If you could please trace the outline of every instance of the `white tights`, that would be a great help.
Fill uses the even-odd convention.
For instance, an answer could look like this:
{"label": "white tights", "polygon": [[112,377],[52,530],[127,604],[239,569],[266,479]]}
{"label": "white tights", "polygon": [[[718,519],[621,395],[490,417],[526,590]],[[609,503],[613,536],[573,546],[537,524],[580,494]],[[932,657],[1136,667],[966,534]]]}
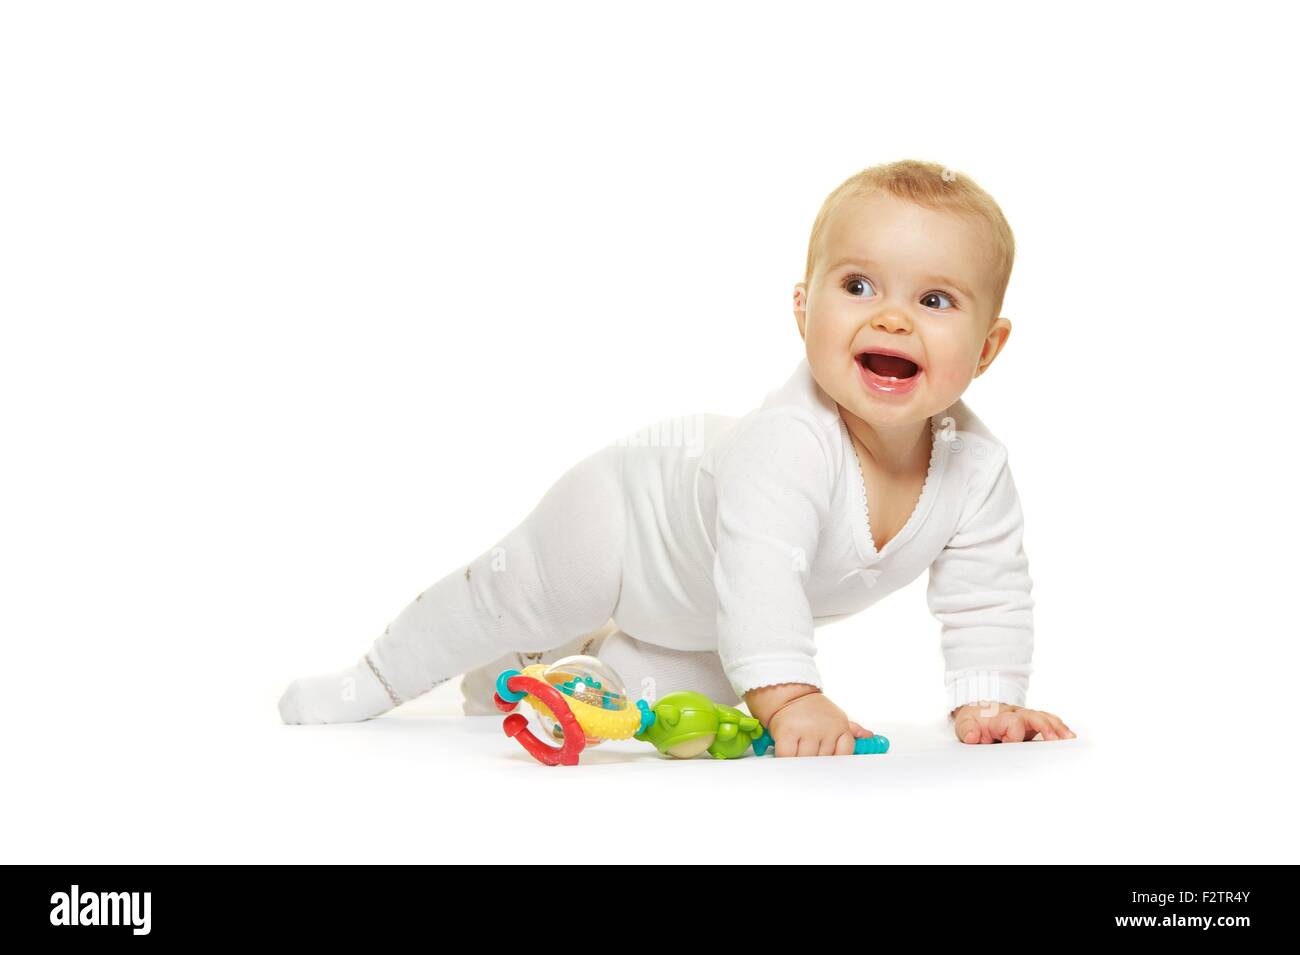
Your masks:
{"label": "white tights", "polygon": [[465,674],[465,712],[493,712],[490,687],[483,701],[484,681],[493,682],[501,669],[518,668],[528,655],[556,658],[587,647],[620,674],[631,699],[685,689],[698,690],[721,704],[738,702],[714,651],[679,651],[648,644],[620,631],[611,619],[621,590],[625,520],[620,447],[614,444],[587,456],[559,478],[524,520],[487,551],[434,583],[405,607],[356,665],[342,671],[293,681],[278,704],[285,723],[350,722],[372,718],[460,674]]}

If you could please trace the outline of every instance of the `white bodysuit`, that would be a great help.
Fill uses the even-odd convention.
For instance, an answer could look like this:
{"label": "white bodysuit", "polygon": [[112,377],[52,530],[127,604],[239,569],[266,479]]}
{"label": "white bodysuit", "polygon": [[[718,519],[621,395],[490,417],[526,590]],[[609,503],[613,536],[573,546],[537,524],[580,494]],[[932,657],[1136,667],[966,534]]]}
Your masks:
{"label": "white bodysuit", "polygon": [[557,480],[526,519],[491,548],[432,585],[398,616],[362,660],[395,704],[468,670],[466,712],[491,712],[490,685],[498,670],[559,649],[594,652],[620,672],[630,693],[652,697],[675,689],[695,689],[732,704],[752,687],[789,682],[823,685],[815,661],[814,626],[859,612],[929,570],[928,605],[940,624],[950,707],[987,698],[1024,705],[1033,646],[1031,581],[1022,542],[1022,515],[1005,448],[960,400],[931,419],[932,450],[926,482],[910,519],[879,553],[874,547],[861,468],[837,405],[816,383],[805,357],[785,383],[743,418],[704,414],[655,422],[586,457]]}

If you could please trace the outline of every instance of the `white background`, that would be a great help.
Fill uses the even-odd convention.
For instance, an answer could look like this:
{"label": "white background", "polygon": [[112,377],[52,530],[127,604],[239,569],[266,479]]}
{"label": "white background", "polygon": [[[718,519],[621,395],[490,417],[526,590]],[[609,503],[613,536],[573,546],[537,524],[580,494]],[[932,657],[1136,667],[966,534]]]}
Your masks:
{"label": "white background", "polygon": [[[0,853],[9,862],[498,861],[524,838],[554,832],[587,839],[620,861],[707,860],[1294,862],[1296,441],[1291,398],[1297,382],[1295,24],[1269,4],[925,4],[427,4],[230,3],[7,4],[0,13],[0,356],[3,777]],[[1030,704],[1060,713],[1080,734],[1075,742],[963,747],[945,725],[937,623],[925,612],[924,578],[861,615],[818,631],[828,695],[895,744],[886,758],[670,763],[638,744],[593,751],[578,769],[542,769],[501,734],[497,717],[459,718],[455,683],[385,719],[352,726],[283,727],[275,703],[291,678],[352,664],[409,599],[513,528],[555,478],[586,453],[657,418],[700,411],[742,415],[788,377],[802,351],[790,306],[814,213],[829,190],[862,166],[902,158],[930,159],[970,174],[1000,201],[1020,252],[1004,310],[1015,328],[1004,354],[964,397],[1011,450],[1035,584],[1037,648]]]}

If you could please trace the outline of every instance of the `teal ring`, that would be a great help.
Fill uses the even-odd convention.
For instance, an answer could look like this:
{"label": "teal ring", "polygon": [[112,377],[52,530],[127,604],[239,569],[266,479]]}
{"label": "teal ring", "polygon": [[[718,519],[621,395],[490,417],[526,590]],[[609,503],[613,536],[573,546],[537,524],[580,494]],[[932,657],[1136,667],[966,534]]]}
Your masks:
{"label": "teal ring", "polygon": [[508,686],[508,680],[513,677],[522,675],[519,670],[507,669],[499,674],[496,683],[496,691],[503,701],[516,704],[526,696],[527,692],[518,692],[510,690]]}

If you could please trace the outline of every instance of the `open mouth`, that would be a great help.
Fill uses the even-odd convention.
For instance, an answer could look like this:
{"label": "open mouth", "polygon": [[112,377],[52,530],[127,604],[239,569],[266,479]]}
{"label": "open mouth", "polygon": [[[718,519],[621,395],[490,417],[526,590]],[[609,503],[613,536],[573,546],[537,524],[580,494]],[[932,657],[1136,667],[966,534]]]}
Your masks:
{"label": "open mouth", "polygon": [[859,354],[856,358],[859,364],[865,369],[882,378],[897,380],[904,380],[914,377],[921,371],[918,364],[904,357],[896,355],[870,351]]}
{"label": "open mouth", "polygon": [[898,353],[869,350],[858,354],[856,358],[859,365],[862,382],[868,391],[879,396],[904,396],[914,391],[923,373],[923,369],[914,361]]}

